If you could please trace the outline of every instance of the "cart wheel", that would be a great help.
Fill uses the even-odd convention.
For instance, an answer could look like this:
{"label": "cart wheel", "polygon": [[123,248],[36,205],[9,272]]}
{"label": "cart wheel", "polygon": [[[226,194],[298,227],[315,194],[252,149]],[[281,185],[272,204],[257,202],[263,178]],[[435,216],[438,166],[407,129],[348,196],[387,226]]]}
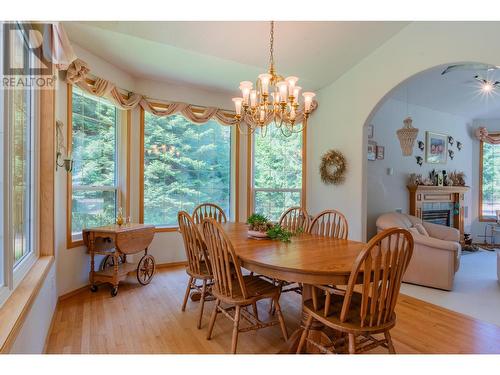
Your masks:
{"label": "cart wheel", "polygon": [[111,292],[111,296],[114,297],[118,294],[118,286],[116,286],[112,288]]}
{"label": "cart wheel", "polygon": [[93,293],[97,292],[98,288],[97,285],[91,285],[90,288],[91,292],[95,292]]}
{"label": "cart wheel", "polygon": [[141,285],[145,285],[149,284],[153,277],[155,270],[155,261],[153,256],[149,255],[144,255],[141,259],[138,265],[137,270],[137,279]]}
{"label": "cart wheel", "polygon": [[[111,255],[106,255],[101,262],[100,266],[100,270],[102,271],[109,267],[113,267],[114,265],[114,257]],[[125,255],[120,255],[118,258],[118,264],[120,264],[124,263],[124,259]]]}

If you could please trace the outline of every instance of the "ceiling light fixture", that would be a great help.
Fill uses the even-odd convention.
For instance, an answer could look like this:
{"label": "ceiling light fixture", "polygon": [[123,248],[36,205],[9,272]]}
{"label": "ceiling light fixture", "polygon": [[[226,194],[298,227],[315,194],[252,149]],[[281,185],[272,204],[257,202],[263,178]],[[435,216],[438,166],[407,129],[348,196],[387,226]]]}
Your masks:
{"label": "ceiling light fixture", "polygon": [[[299,78],[294,76],[284,77],[279,75],[275,70],[274,57],[274,21],[270,22],[270,28],[269,71],[259,75],[254,88],[252,81],[242,81],[239,86],[242,96],[231,99],[235,107],[235,116],[240,132],[247,134],[251,133],[260,128],[264,137],[267,132],[267,125],[273,123],[286,136],[303,131],[306,127],[309,115],[313,111],[317,104],[314,100],[315,92],[302,92],[303,104],[300,103],[300,93],[302,89],[297,83]],[[242,131],[242,122],[246,123],[248,131]]]}
{"label": "ceiling light fixture", "polygon": [[493,81],[486,79],[483,78],[478,75],[477,75],[473,78],[476,79],[479,83],[480,81],[480,89],[484,94],[488,94],[494,91],[495,89],[500,87],[500,81]]}

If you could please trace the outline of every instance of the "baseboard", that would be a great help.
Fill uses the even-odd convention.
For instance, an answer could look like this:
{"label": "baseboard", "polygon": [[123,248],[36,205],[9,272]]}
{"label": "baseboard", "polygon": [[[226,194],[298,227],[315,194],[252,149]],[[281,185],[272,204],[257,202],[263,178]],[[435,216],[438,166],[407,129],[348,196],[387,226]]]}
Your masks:
{"label": "baseboard", "polygon": [[[57,303],[61,302],[82,292],[89,289],[90,285],[90,283],[79,288],[73,290],[62,295],[58,297],[58,299]],[[156,264],[156,269],[165,269],[188,265],[187,264],[187,261],[178,261],[180,262],[176,262],[162,263]],[[132,274],[136,271],[133,271],[129,273]]]}
{"label": "baseboard", "polygon": [[87,284],[79,288],[73,290],[62,295],[58,297],[58,303],[63,301],[67,299],[76,295],[85,290],[88,290],[90,286],[91,285]]}
{"label": "baseboard", "polygon": [[178,261],[180,262],[176,262],[164,263],[156,264],[156,268],[159,269],[171,268],[179,266],[185,266],[187,265],[187,261]]}
{"label": "baseboard", "polygon": [[42,354],[47,354],[47,347],[53,328],[55,321],[57,310],[59,303],[59,297],[58,299],[52,315],[51,322],[48,329],[44,344]]}

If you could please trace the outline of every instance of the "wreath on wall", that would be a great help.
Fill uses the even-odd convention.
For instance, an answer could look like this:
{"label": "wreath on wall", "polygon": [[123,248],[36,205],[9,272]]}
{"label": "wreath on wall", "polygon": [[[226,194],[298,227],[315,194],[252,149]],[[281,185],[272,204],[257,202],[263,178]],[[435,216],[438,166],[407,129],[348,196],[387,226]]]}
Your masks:
{"label": "wreath on wall", "polygon": [[347,166],[346,161],[344,156],[341,152],[334,150],[329,150],[322,156],[320,166],[320,173],[322,181],[326,184],[335,184],[335,185],[343,183],[345,179],[345,174],[347,170]]}

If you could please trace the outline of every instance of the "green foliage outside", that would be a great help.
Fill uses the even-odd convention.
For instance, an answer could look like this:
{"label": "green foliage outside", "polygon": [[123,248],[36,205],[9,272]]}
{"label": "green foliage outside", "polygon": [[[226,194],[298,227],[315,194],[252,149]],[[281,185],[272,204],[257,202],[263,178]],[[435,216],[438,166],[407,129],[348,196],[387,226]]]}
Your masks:
{"label": "green foliage outside", "polygon": [[496,210],[500,210],[500,145],[495,145],[483,143],[483,180],[482,191],[483,195],[482,206],[482,212],[484,216],[495,218],[496,216]]}
{"label": "green foliage outside", "polygon": [[[264,137],[259,131],[254,136],[254,184],[255,196],[254,211],[267,217],[273,221],[277,221],[286,209],[293,206],[300,206],[301,201],[302,173],[302,133],[292,134],[289,138],[282,134],[281,130],[270,124]],[[267,191],[258,189],[272,189],[278,191]]]}
{"label": "green foliage outside", "polygon": [[32,128],[30,119],[31,95],[29,90],[17,89],[12,90],[13,106],[13,120],[11,129],[13,142],[12,146],[11,159],[13,190],[12,189],[13,198],[12,202],[13,206],[12,218],[13,222],[14,238],[14,262],[20,261],[22,257],[30,251],[30,219],[31,213],[30,211],[32,198],[31,159],[30,153],[32,148],[31,139]]}
{"label": "green foliage outside", "polygon": [[179,114],[166,117],[161,117],[145,113],[144,158],[144,222],[157,225],[177,226],[177,211],[184,210],[191,214],[196,205],[207,202],[218,204],[229,216],[230,210],[231,148],[231,127],[223,126],[213,120],[201,125],[194,124]]}
{"label": "green foliage outside", "polygon": [[117,111],[115,106],[104,99],[91,96],[74,86],[73,91],[73,115],[72,153],[74,162],[72,176],[73,191],[72,198],[72,234],[81,233],[81,229],[110,224],[115,221],[116,213],[115,203],[116,199],[116,160],[117,139],[116,135],[117,129]]}

